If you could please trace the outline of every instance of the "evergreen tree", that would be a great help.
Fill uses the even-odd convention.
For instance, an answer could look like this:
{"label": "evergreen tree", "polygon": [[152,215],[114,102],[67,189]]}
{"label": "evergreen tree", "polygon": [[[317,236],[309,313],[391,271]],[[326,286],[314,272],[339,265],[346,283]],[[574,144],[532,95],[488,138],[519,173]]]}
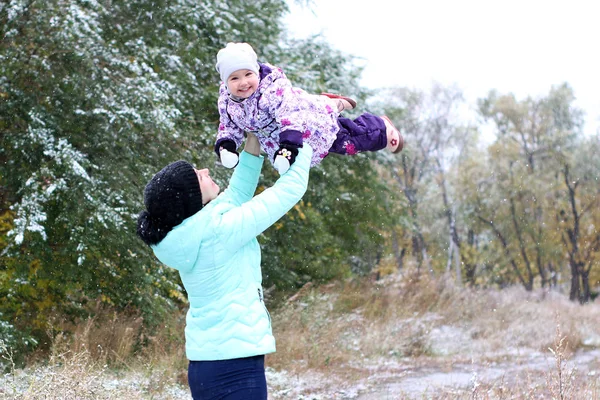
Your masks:
{"label": "evergreen tree", "polygon": [[[217,158],[212,150],[218,121],[216,106],[219,78],[214,68],[216,52],[229,41],[248,41],[266,61],[281,63],[298,85],[310,91],[328,90],[363,96],[358,84],[359,69],[352,65],[352,61],[323,42],[287,41],[282,34],[281,16],[288,10],[284,0],[233,1],[95,0],[0,0],[0,272],[0,331],[5,338],[44,338],[48,321],[56,315],[75,317],[85,316],[96,301],[121,309],[132,307],[143,311],[147,324],[157,320],[164,311],[186,299],[176,272],[157,263],[150,250],[135,235],[137,213],[142,209],[143,187],[153,174],[168,163],[182,158],[199,166],[213,166]],[[372,167],[373,156],[346,158],[332,156],[312,173],[310,189],[305,201],[260,239],[264,249],[265,284],[291,288],[303,282],[348,274],[350,257],[380,252],[382,244],[379,233],[384,214],[378,204],[385,194]],[[231,171],[216,166],[212,172],[223,188]],[[263,184],[268,186],[278,177],[272,168],[265,166]]]}
{"label": "evergreen tree", "polygon": [[55,311],[77,315],[85,310],[87,302],[98,300],[121,308],[131,305],[150,311],[180,291],[172,272],[153,261],[147,248],[135,237],[135,218],[142,205],[143,186],[150,176],[168,162],[181,158],[200,163],[215,161],[210,150],[215,123],[218,76],[214,70],[214,56],[225,41],[240,38],[264,44],[277,40],[281,25],[277,22],[285,9],[284,1],[237,2],[153,1],[29,1],[5,0],[0,2],[0,130],[1,138],[0,171],[3,254],[0,279],[1,317],[13,322],[17,329],[39,338],[46,330],[46,321]]}

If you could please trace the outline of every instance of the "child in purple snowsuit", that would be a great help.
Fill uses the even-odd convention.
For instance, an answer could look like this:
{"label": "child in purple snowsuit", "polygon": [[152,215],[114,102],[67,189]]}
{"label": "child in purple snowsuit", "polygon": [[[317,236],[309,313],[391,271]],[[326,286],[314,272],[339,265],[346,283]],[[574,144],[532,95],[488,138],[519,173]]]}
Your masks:
{"label": "child in purple snowsuit", "polygon": [[218,52],[216,68],[222,80],[218,102],[220,122],[214,150],[225,167],[232,168],[237,165],[238,157],[237,150],[244,138],[244,131],[255,133],[262,148],[280,174],[284,173],[294,161],[304,142],[310,144],[314,151],[311,166],[315,166],[331,152],[343,155],[352,155],[366,151],[377,151],[386,148],[395,154],[403,149],[403,137],[388,118],[365,113],[353,120],[339,116],[341,110],[354,108],[356,103],[350,98],[336,95],[314,95],[292,85],[281,69],[270,64],[257,62],[257,55],[248,43],[230,43]]}

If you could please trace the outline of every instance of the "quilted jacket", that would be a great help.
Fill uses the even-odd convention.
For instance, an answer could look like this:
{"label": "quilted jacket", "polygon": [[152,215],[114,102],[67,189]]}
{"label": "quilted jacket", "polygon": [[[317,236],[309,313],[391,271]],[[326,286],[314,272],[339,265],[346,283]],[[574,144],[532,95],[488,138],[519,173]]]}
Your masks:
{"label": "quilted jacket", "polygon": [[290,169],[278,179],[274,185],[254,197],[264,159],[243,152],[231,178],[228,188],[194,215],[188,218],[176,227],[159,243],[152,248],[157,258],[163,263],[178,270],[187,293],[190,305],[186,318],[185,336],[187,358],[194,361],[231,359],[266,354],[275,351],[275,340],[272,334],[270,318],[262,297],[261,252],[256,237],[280,218],[300,200],[307,188],[310,162],[313,152],[310,146],[304,146]]}

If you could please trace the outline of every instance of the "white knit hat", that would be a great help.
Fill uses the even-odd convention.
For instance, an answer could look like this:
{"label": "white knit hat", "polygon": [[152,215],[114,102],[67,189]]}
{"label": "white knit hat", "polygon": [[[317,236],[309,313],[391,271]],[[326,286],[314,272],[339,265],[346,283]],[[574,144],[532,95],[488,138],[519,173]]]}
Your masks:
{"label": "white knit hat", "polygon": [[257,55],[250,45],[246,43],[228,43],[225,48],[220,50],[217,55],[217,59],[216,68],[220,75],[222,81],[226,83],[230,75],[234,72],[241,69],[247,69],[255,72],[258,77],[259,73],[259,66],[257,62]]}

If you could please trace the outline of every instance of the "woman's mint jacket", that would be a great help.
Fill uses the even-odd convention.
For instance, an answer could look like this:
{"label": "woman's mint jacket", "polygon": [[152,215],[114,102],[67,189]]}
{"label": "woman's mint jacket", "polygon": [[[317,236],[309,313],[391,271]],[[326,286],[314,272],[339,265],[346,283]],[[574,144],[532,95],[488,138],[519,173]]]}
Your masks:
{"label": "woman's mint jacket", "polygon": [[187,314],[185,333],[187,358],[194,361],[231,359],[265,354],[275,352],[275,340],[272,333],[270,317],[263,301],[260,248],[256,237],[279,219],[301,199],[307,188],[312,151],[310,146],[305,144],[291,168],[279,178],[273,186],[254,197],[264,159],[243,151],[227,189],[198,212],[178,225],[158,244],[152,247],[155,255],[163,263],[178,270],[188,295],[190,306]]}

